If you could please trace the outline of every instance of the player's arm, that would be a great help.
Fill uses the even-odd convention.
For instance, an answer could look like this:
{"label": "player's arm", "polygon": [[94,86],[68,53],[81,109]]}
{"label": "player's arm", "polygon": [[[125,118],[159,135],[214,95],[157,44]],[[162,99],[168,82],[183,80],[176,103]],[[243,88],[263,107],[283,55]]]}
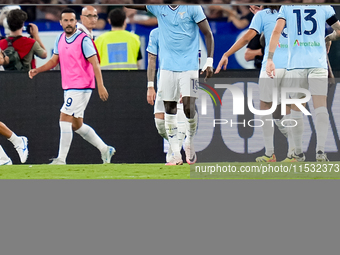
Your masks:
{"label": "player's arm", "polygon": [[244,57],[247,62],[250,61],[254,60],[256,56],[263,56],[262,49],[253,49],[247,48],[245,52],[245,53]]}
{"label": "player's arm", "polygon": [[148,61],[147,74],[148,84],[147,97],[147,101],[150,105],[154,105],[154,102],[156,97],[156,93],[154,87],[154,80],[156,68],[156,62],[157,56],[153,54],[149,53],[148,54]]}
{"label": "player's arm", "polygon": [[126,5],[125,7],[127,8],[139,10],[143,10],[147,11],[146,6],[144,5]]}
{"label": "player's arm", "polygon": [[53,54],[52,58],[45,64],[42,66],[35,69],[31,69],[29,72],[29,76],[31,79],[39,73],[47,71],[53,69],[59,62],[59,55],[55,54]]}
{"label": "player's arm", "polygon": [[276,23],[276,25],[273,31],[270,39],[269,48],[268,58],[266,68],[267,75],[271,78],[274,78],[275,74],[275,66],[273,60],[274,53],[280,38],[282,32],[286,24],[286,23],[285,19],[279,18]]}
{"label": "player's arm", "polygon": [[225,71],[228,63],[228,58],[246,45],[257,35],[257,31],[253,30],[254,29],[249,29],[240,39],[236,41],[232,47],[226,52],[223,55],[215,72],[215,73],[219,73],[222,67]]}
{"label": "player's arm", "polygon": [[340,22],[338,21],[335,22],[335,23],[330,26],[332,27],[334,31],[325,38],[326,43],[330,41],[335,41],[340,39]]}
{"label": "player's arm", "polygon": [[333,73],[332,68],[330,64],[330,62],[327,54],[327,58],[328,72],[328,84],[329,88],[333,86],[334,84],[335,86],[335,78]]}
{"label": "player's arm", "polygon": [[98,93],[102,101],[106,101],[108,98],[108,93],[103,83],[103,80],[101,71],[100,66],[97,55],[94,55],[87,59],[91,64],[93,67],[94,72],[97,83]]}
{"label": "player's arm", "polygon": [[212,77],[213,73],[213,65],[214,45],[214,40],[212,32],[209,25],[208,21],[206,19],[198,23],[199,28],[203,34],[204,35],[207,48],[207,54],[208,56],[207,61],[203,68],[202,69],[201,73],[202,75],[204,71],[207,71],[206,75],[206,79]]}

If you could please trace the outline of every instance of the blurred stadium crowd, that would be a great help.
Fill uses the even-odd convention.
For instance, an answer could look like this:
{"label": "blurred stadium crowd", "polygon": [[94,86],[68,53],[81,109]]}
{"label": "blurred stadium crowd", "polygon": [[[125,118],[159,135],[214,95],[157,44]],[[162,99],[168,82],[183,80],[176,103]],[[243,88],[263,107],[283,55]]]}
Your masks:
{"label": "blurred stadium crowd", "polygon": [[248,4],[255,3],[281,3],[285,4],[294,3],[298,4],[299,3],[340,3],[340,0],[0,0],[0,4],[16,4],[20,5],[25,4],[54,4],[52,5],[59,4],[63,5],[74,4],[101,4],[105,5],[120,4],[202,4],[200,5],[209,4],[245,4],[250,3]]}
{"label": "blurred stadium crowd", "polygon": [[[22,5],[21,8],[23,10],[28,14],[28,18],[27,22],[42,21],[59,21],[62,9],[69,7],[73,8],[77,13],[77,18],[79,18],[82,9],[84,5],[93,5],[97,9],[99,18],[98,20],[96,29],[104,29],[107,23],[108,13],[113,9],[123,5],[134,4],[201,4],[208,19],[214,19],[225,20],[233,23],[237,28],[242,29],[248,26],[250,22],[238,22],[242,19],[246,19],[251,22],[253,15],[245,4],[269,3],[284,4],[294,3],[292,4],[305,3],[340,3],[340,0],[255,0],[171,0],[0,0],[0,5]],[[152,14],[125,8],[126,14],[128,19],[128,23],[133,23],[142,25],[153,26],[157,25],[157,19],[152,19]],[[50,6],[45,4],[51,4]],[[0,6],[1,11],[2,6]]]}

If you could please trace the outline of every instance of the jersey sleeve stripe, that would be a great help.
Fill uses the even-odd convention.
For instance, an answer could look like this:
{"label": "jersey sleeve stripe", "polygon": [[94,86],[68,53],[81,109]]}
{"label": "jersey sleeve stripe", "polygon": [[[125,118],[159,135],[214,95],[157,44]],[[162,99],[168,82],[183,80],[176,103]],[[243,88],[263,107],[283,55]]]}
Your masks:
{"label": "jersey sleeve stripe", "polygon": [[195,24],[198,24],[208,19],[206,18],[205,18],[200,21]]}
{"label": "jersey sleeve stripe", "polygon": [[87,59],[91,58],[92,57],[98,55],[96,53],[86,58]]}
{"label": "jersey sleeve stripe", "polygon": [[147,52],[155,56],[157,56],[157,54],[149,50],[146,50]]}
{"label": "jersey sleeve stripe", "polygon": [[253,30],[259,34],[260,32],[254,28],[248,28],[252,30]]}

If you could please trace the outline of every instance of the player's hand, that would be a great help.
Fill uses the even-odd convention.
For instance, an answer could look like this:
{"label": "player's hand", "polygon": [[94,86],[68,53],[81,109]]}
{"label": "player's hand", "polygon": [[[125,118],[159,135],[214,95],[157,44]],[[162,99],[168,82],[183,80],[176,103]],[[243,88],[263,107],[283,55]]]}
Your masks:
{"label": "player's hand", "polygon": [[149,87],[147,91],[147,100],[148,104],[153,105],[154,105],[154,102],[156,97],[156,93],[154,87]]}
{"label": "player's hand", "polygon": [[205,80],[205,82],[207,78],[211,78],[213,74],[213,59],[212,57],[208,57],[206,62],[202,69],[200,74],[203,74],[206,70],[206,75]]}
{"label": "player's hand", "polygon": [[[213,75],[213,67],[207,67],[205,71],[206,71],[206,76],[204,80],[206,82],[207,79],[212,77]],[[201,74],[203,74],[203,70],[202,69]]]}
{"label": "player's hand", "polygon": [[215,74],[219,73],[223,66],[223,70],[226,70],[228,62],[228,56],[227,58],[226,54],[224,54],[221,59],[218,65],[216,71],[215,69]]}
{"label": "player's hand", "polygon": [[38,73],[37,69],[31,69],[28,73],[30,79],[34,79],[32,78],[38,74]]}
{"label": "player's hand", "polygon": [[250,5],[250,8],[249,9],[254,15],[259,11],[263,10],[263,6],[261,5],[260,7],[255,5]]}
{"label": "player's hand", "polygon": [[333,41],[329,41],[327,42],[326,43],[326,49],[327,55],[329,53],[332,42]]}
{"label": "player's hand", "polygon": [[107,101],[109,95],[105,87],[103,86],[98,86],[98,92],[99,96],[102,101]]}
{"label": "player's hand", "polygon": [[275,76],[275,66],[274,62],[270,59],[267,60],[266,71],[267,75],[271,78],[274,78]]}

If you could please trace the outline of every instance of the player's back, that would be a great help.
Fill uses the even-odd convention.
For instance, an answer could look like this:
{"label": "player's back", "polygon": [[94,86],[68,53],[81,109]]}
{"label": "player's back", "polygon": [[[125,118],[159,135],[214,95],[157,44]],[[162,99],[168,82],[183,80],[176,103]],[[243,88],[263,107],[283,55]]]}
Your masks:
{"label": "player's back", "polygon": [[288,69],[303,68],[323,68],[327,69],[325,39],[325,24],[328,19],[335,15],[334,9],[331,6],[311,5],[296,6],[282,6],[280,10],[279,18],[282,18],[286,20],[286,24],[288,36],[289,59],[288,60]]}
{"label": "player's back", "polygon": [[[264,33],[265,41],[266,44],[264,58],[263,58],[261,71],[265,71],[267,59],[268,58],[269,46],[271,35],[275,26],[278,15],[278,11],[274,9],[275,10],[268,8],[258,12],[255,16],[254,16],[249,28],[255,30],[259,33]],[[277,69],[284,69],[287,67],[288,57],[288,43],[287,34],[283,31],[280,37],[279,43],[276,49],[273,60]]]}
{"label": "player's back", "polygon": [[159,29],[159,54],[162,56],[161,61],[161,69],[173,71],[179,71],[198,70],[199,31],[197,23],[198,23],[206,18],[201,7],[199,6],[191,6],[181,5],[174,7],[167,5],[155,6],[153,5],[146,8],[157,17]]}

